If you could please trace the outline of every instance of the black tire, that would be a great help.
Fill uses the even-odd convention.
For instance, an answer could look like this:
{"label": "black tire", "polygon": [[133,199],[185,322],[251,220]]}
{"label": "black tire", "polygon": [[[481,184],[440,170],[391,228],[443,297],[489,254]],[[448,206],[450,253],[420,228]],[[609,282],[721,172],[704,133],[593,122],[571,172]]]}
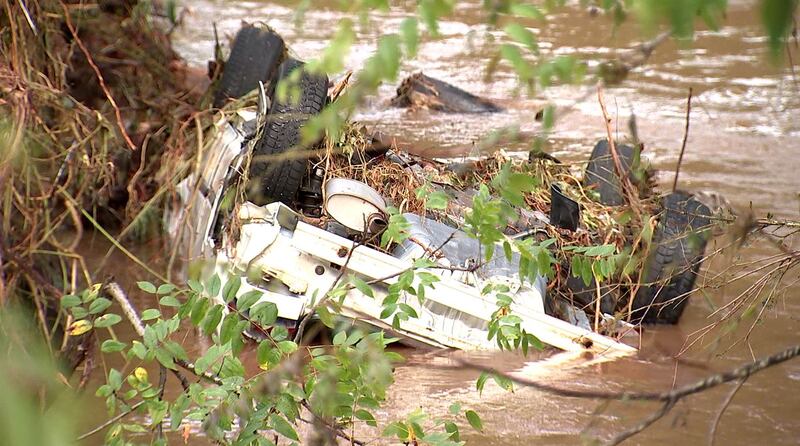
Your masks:
{"label": "black tire", "polygon": [[706,244],[711,212],[707,206],[701,203],[690,194],[678,191],[666,196],[662,202],[664,210],[654,234],[650,253],[647,259],[643,273],[643,285],[639,288],[632,305],[632,319],[637,322],[650,323],[676,324],[684,311],[689,295],[693,289],[703,257]]}
{"label": "black tire", "polygon": [[[306,171],[307,159],[303,157],[280,156],[288,151],[306,149],[301,146],[301,129],[310,117],[319,113],[326,103],[328,80],[326,75],[313,75],[303,72],[298,85],[300,97],[298,102],[274,100],[267,116],[267,121],[253,150],[250,172],[250,184],[255,184],[256,190],[251,189],[250,200],[257,204],[263,204],[278,200],[290,206],[295,199]],[[303,63],[290,58],[279,67],[279,79],[285,78],[293,71],[303,66]]]}
{"label": "black tire", "polygon": [[[618,206],[625,203],[620,178],[616,173],[608,142],[605,138],[595,145],[586,169],[583,183],[584,187],[592,187],[599,195],[599,202],[608,206]],[[624,175],[629,175],[636,155],[636,149],[627,145],[616,145],[617,152]]]}
{"label": "black tire", "polygon": [[221,108],[228,99],[237,99],[257,88],[259,80],[269,87],[279,65],[284,58],[285,46],[281,36],[266,26],[245,25],[237,34],[232,45],[230,54],[225,64],[219,86],[215,94],[213,104],[215,108]]}

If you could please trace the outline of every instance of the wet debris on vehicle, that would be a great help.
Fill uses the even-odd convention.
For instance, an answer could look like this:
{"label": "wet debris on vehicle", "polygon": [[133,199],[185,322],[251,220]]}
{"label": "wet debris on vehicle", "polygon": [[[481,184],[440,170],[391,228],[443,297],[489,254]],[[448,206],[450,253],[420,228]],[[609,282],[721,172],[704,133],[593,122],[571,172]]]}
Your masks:
{"label": "wet debris on vehicle", "polygon": [[[610,160],[608,144],[601,140],[596,146],[585,174],[553,160],[537,158],[531,160],[510,156],[501,151],[490,156],[467,160],[434,160],[394,150],[375,156],[359,154],[368,138],[360,136],[362,129],[353,133],[327,155],[328,175],[361,181],[378,191],[389,205],[457,227],[463,226],[465,213],[469,212],[474,193],[482,185],[492,185],[492,180],[505,168],[538,179],[537,187],[523,195],[527,209],[520,209],[518,220],[509,224],[504,232],[511,237],[535,237],[540,240],[555,239],[551,251],[557,260],[555,276],[549,279],[546,307],[551,314],[573,322],[589,320],[593,329],[615,331],[609,324],[609,318],[621,321],[640,321],[636,316],[643,308],[656,305],[645,322],[676,323],[678,316],[668,314],[669,305],[641,297],[646,289],[651,297],[663,288],[668,295],[671,284],[680,283],[682,296],[671,296],[684,304],[693,285],[699,267],[698,258],[674,258],[675,268],[669,271],[660,271],[663,258],[652,253],[676,248],[665,248],[665,228],[671,227],[672,236],[685,241],[689,239],[704,240],[710,235],[706,224],[658,226],[668,216],[653,188],[653,176],[641,160],[637,148],[621,145],[622,167],[638,190],[635,213],[622,196],[619,179]],[[427,201],[433,191],[449,197],[444,208],[428,206]],[[694,255],[706,244],[694,241]],[[606,251],[589,250],[591,246],[603,246]],[[681,242],[688,256],[688,242]],[[604,279],[598,284],[594,276]],[[635,300],[630,293],[638,293]],[[603,268],[593,272],[590,268]]]}
{"label": "wet debris on vehicle", "polygon": [[414,109],[427,109],[444,112],[461,113],[490,113],[503,111],[503,109],[490,101],[472,94],[446,82],[430,77],[421,72],[412,75],[405,79],[397,89],[396,96],[390,100],[390,104],[395,107]]}
{"label": "wet debris on vehicle", "polygon": [[[395,333],[412,344],[468,349],[492,347],[491,324],[499,309],[494,287],[507,290],[523,328],[543,343],[569,351],[612,351],[624,355],[636,350],[616,340],[636,332],[633,322],[676,323],[693,288],[708,236],[710,210],[690,193],[679,191],[660,197],[654,192],[652,177],[641,157],[642,145],[596,143],[586,169],[544,156],[513,156],[502,151],[478,158],[454,160],[429,159],[399,150],[385,135],[375,135],[357,123],[348,123],[336,137],[305,144],[300,140],[301,128],[348,87],[348,75],[331,87],[327,78],[304,71],[303,62],[279,55],[259,68],[259,73],[272,73],[238,86],[243,90],[258,89],[262,97],[271,94],[269,86],[296,70],[300,70],[300,103],[292,105],[276,99],[256,112],[241,110],[217,123],[219,134],[206,152],[212,166],[181,185],[181,200],[172,223],[180,217],[193,219],[193,252],[208,257],[215,252],[217,273],[260,277],[249,286],[277,305],[281,322],[293,327],[316,310],[314,304],[340,281],[342,272],[360,279],[362,287],[348,288],[338,304],[338,315]],[[418,72],[402,82],[391,105],[463,113],[501,111],[495,104]],[[538,253],[522,255],[511,250],[484,260],[481,244],[467,229],[477,200],[510,204],[504,237]],[[433,274],[439,279],[423,299],[390,291],[399,277],[423,259],[422,274]],[[401,221],[405,237],[388,236],[392,221]],[[398,320],[397,301],[383,308],[387,296],[404,304],[405,318]],[[242,198],[224,210],[219,206],[225,196]],[[192,195],[192,180],[207,185]]]}

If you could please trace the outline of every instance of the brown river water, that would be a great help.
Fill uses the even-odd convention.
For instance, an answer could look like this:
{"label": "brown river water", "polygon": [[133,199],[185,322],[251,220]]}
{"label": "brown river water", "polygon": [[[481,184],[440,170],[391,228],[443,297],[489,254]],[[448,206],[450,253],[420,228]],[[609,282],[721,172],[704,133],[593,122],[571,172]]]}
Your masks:
{"label": "brown river water", "polygon": [[[694,88],[691,128],[679,183],[686,190],[711,190],[723,194],[742,215],[751,207],[758,217],[768,213],[798,220],[800,214],[800,86],[787,62],[781,68],[769,63],[755,2],[731,0],[727,17],[720,31],[699,30],[692,46],[667,42],[658,47],[646,66],[634,71],[623,85],[605,90],[605,100],[623,135],[631,112],[637,115],[639,135],[646,145],[646,156],[660,172],[658,179],[663,186],[671,185],[682,139],[688,88]],[[441,24],[441,37],[421,43],[418,58],[403,64],[401,77],[419,70],[501,103],[508,110],[494,115],[462,115],[413,112],[386,107],[396,85],[387,85],[358,111],[356,119],[400,140],[417,152],[435,157],[474,154],[473,146],[495,129],[515,125],[526,136],[542,130],[532,117],[545,103],[555,103],[562,111],[546,145],[549,152],[569,162],[585,162],[594,142],[606,134],[593,86],[556,86],[534,97],[517,93],[513,72],[502,64],[491,83],[484,83],[485,67],[492,55],[484,44],[488,35],[501,39],[502,32],[487,28],[478,2],[460,2],[455,16]],[[756,276],[708,289],[705,298],[696,293],[678,326],[646,328],[642,337],[639,357],[574,370],[542,369],[531,359],[508,353],[469,354],[468,358],[509,372],[523,370],[540,380],[570,388],[619,390],[626,389],[667,390],[800,342],[800,288],[797,269],[789,273],[748,339],[737,343],[753,325],[752,317],[723,337],[718,331],[702,338],[677,357],[695,337],[691,334],[713,321],[711,305],[723,306],[751,284]],[[605,439],[635,424],[659,407],[649,403],[615,402],[608,405],[592,400],[559,397],[520,387],[511,394],[490,383],[481,396],[475,389],[476,372],[445,368],[460,354],[401,349],[408,361],[396,369],[396,380],[379,421],[396,419],[418,408],[434,416],[445,416],[451,402],[477,411],[483,418],[484,432],[474,432],[462,418],[462,438],[475,445],[580,444],[596,438]],[[203,66],[213,53],[213,21],[222,35],[234,35],[242,21],[264,21],[281,33],[297,57],[312,58],[326,46],[342,14],[325,2],[316,2],[299,28],[295,22],[295,9],[292,2],[199,0],[191,2],[184,26],[175,35],[175,45],[191,65]],[[800,359],[769,369],[749,379],[732,400],[717,429],[716,444],[800,444]],[[545,23],[533,21],[544,54],[571,54],[591,62],[636,43],[641,33],[635,24],[626,24],[614,32],[610,19],[573,6],[558,11]],[[626,444],[707,444],[710,426],[730,388],[731,384],[681,400],[669,414]],[[405,2],[388,13],[377,15],[369,25],[358,29],[358,40],[347,60],[347,68],[356,70],[371,53],[380,33],[395,31],[416,2]],[[755,261],[779,253],[767,243],[755,242],[732,254],[723,254],[706,264],[698,283],[707,283],[729,263]],[[510,153],[529,149],[530,139],[499,146]],[[107,266],[119,278],[140,276],[141,272]],[[144,247],[138,254],[158,262],[160,250]],[[388,443],[369,432],[364,432],[371,445]],[[103,253],[107,246],[99,240],[91,249]],[[792,44],[793,60],[800,61],[800,50]],[[127,263],[115,254],[110,265]],[[141,306],[148,303],[143,296],[135,296]],[[726,243],[722,238],[709,251]]]}

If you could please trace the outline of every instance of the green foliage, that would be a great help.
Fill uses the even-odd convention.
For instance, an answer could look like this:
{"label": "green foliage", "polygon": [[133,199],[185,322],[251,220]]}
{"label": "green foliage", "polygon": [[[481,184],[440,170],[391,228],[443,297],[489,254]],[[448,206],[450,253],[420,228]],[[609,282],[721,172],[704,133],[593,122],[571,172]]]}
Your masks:
{"label": "green foliage", "polygon": [[772,52],[773,58],[777,58],[781,51],[787,37],[792,30],[793,18],[797,10],[799,2],[796,0],[761,0],[761,16],[769,41],[769,46]]}
{"label": "green foliage", "polygon": [[381,246],[386,247],[393,243],[401,243],[408,238],[408,231],[410,225],[403,215],[402,216],[396,208],[390,207],[387,210],[390,216],[387,228],[381,236]]}
{"label": "green foliage", "polygon": [[507,285],[493,285],[489,284],[482,291],[483,294],[494,294],[497,302],[497,309],[491,316],[488,328],[488,340],[494,339],[501,350],[519,349],[527,356],[530,347],[540,350],[544,348],[544,346],[539,339],[522,328],[521,325],[523,321],[519,316],[513,314],[512,306],[514,302],[513,298],[508,294],[511,291]]}
{"label": "green foliage", "polygon": [[[385,437],[394,438],[406,444],[424,444],[434,446],[453,446],[466,444],[460,438],[460,431],[456,421],[461,421],[461,404],[455,403],[449,407],[449,416],[433,418],[420,409],[415,410],[407,415],[404,419],[392,422],[385,427],[382,434]],[[482,423],[477,413],[471,409],[464,412],[464,417],[473,429],[482,431]]]}
{"label": "green foliage", "polygon": [[[381,332],[337,331],[328,347],[304,348],[295,343],[279,322],[277,306],[246,286],[238,275],[223,279],[215,274],[203,281],[189,280],[186,287],[141,281],[136,284],[144,292],[158,297],[160,308],[147,308],[140,314],[145,327],[143,337],[126,343],[118,340],[112,328],[123,319],[110,311],[111,301],[99,295],[99,285],[61,299],[61,308],[72,318],[69,333],[77,336],[94,330],[104,336],[100,349],[105,354],[121,355],[128,361],[118,369],[109,367],[105,381],[95,392],[105,403],[110,416],[124,415],[134,410],[144,416],[117,420],[106,432],[106,444],[123,445],[135,434],[155,431],[167,419],[175,432],[189,420],[200,422],[211,440],[223,444],[271,444],[261,433],[271,431],[281,440],[298,442],[297,424],[304,409],[336,426],[346,427],[361,423],[378,428],[377,414],[393,380],[392,368],[403,358],[385,348],[393,342]],[[511,239],[502,232],[526,207],[525,196],[541,187],[541,179],[504,166],[489,185],[481,185],[464,220],[463,230],[480,242],[483,262],[496,255],[519,258],[519,281],[533,283],[541,276],[552,278],[557,261],[551,249],[556,240]],[[414,58],[427,39],[437,39],[440,20],[454,13],[457,3],[452,0],[418,0],[416,14],[401,21],[398,32],[380,35],[373,54],[356,74],[356,81],[302,129],[305,142],[325,135],[337,142],[353,110],[384,82],[396,82],[403,61]],[[503,35],[491,49],[494,58],[488,69],[489,78],[500,62],[513,69],[521,86],[531,92],[559,83],[580,82],[586,75],[586,64],[573,57],[543,55],[530,21],[545,21],[550,10],[563,5],[564,1],[546,1],[535,4],[511,0],[483,2],[489,26],[502,26]],[[633,16],[650,32],[665,22],[679,40],[692,38],[697,17],[714,30],[719,26],[728,2],[724,0],[603,0],[600,4],[618,25]],[[0,429],[13,444],[68,444],[64,419],[48,418],[48,430],[34,429],[34,403],[9,383],[9,371],[26,363],[0,362],[0,386],[10,390],[0,394]],[[478,413],[454,403],[445,418],[433,418],[419,410],[381,427],[382,435],[408,443],[438,445],[463,444],[458,423],[466,423],[479,432],[485,427]],[[426,293],[440,278],[428,270],[436,265],[431,259],[420,259],[410,268],[391,280],[381,304],[381,317],[398,329],[403,322],[418,317],[415,303],[423,304]],[[353,15],[340,21],[327,48],[304,68],[313,73],[339,74],[357,38],[356,26],[369,24],[370,13],[392,9],[387,0],[358,0],[341,5]],[[639,256],[610,245],[562,248],[569,256],[572,275],[588,283],[633,274]],[[497,301],[487,330],[500,349],[522,351],[543,348],[542,342],[522,328],[522,319],[514,313],[513,294],[507,285],[490,284],[482,291]],[[761,14],[773,54],[778,54],[789,32],[798,1],[761,0]],[[335,327],[338,306],[352,289],[374,299],[372,284],[353,274],[318,299],[315,311],[326,327]],[[187,388],[177,395],[165,396],[154,376],[166,369],[194,374]],[[391,207],[388,227],[380,239],[384,248],[408,239],[409,224],[399,211]],[[183,329],[197,328],[212,341],[206,351],[190,354],[182,347]],[[261,370],[248,373],[239,358],[250,334],[257,338],[256,357]],[[417,192],[434,211],[448,208],[449,196],[426,186]],[[277,85],[275,94],[282,99],[298,99],[299,70]],[[475,383],[480,393],[491,378],[499,387],[512,391],[512,383],[504,377],[482,373]],[[534,141],[534,150],[539,150],[556,117],[550,104],[542,112],[544,135]],[[652,239],[652,225],[644,225],[640,238],[646,247]],[[303,1],[297,8],[297,23],[312,2]],[[169,19],[175,20],[174,1],[167,5]],[[8,337],[0,337],[0,345],[5,349]],[[1,410],[13,404],[16,411]]]}
{"label": "green foliage", "polygon": [[[122,354],[131,364],[123,369],[110,368],[105,383],[98,388],[96,396],[104,399],[110,416],[134,410],[146,412],[149,417],[114,423],[107,432],[105,442],[112,445],[125,445],[127,436],[152,430],[168,418],[173,430],[179,430],[183,420],[201,420],[208,436],[220,441],[235,428],[231,421],[239,416],[241,428],[234,444],[251,444],[262,430],[271,430],[288,440],[299,441],[296,426],[301,407],[305,406],[319,417],[333,419],[336,425],[359,423],[377,426],[374,411],[380,408],[392,379],[392,367],[403,358],[385,348],[396,340],[385,338],[382,332],[366,333],[357,330],[337,333],[330,348],[308,349],[309,358],[300,375],[286,374],[281,368],[298,352],[298,345],[288,338],[288,332],[277,324],[277,308],[273,303],[261,300],[261,292],[241,290],[241,279],[236,277],[223,281],[215,274],[202,284],[193,280],[187,288],[157,286],[144,282],[138,284],[143,291],[154,293],[159,289],[166,294],[159,300],[170,303],[172,316],[154,308],[144,310],[140,317],[145,324],[142,338],[129,344],[112,339],[105,339],[100,350],[104,353]],[[187,369],[201,379],[172,399],[166,398],[148,373],[153,365],[175,370]],[[188,323],[200,328],[213,340],[209,348],[192,359],[180,345],[181,331]],[[257,332],[265,337],[257,345],[257,361],[265,373],[248,374],[238,357],[247,331]],[[63,306],[72,311],[94,304],[100,314],[110,306],[91,289],[64,299]],[[414,280],[420,287],[429,286],[438,279],[426,272],[412,273],[399,278],[395,294],[409,290]],[[118,321],[119,316],[106,312],[97,318],[94,325],[80,324],[88,330],[109,326],[99,321]],[[368,296],[373,293],[369,285],[357,276],[350,276],[350,284]],[[412,307],[398,302],[398,318],[417,317]],[[235,306],[216,303],[221,298]],[[262,392],[267,381],[271,390]]]}
{"label": "green foliage", "polygon": [[16,445],[32,445],[65,446],[76,444],[75,440],[77,419],[74,415],[81,412],[83,408],[72,393],[57,380],[60,372],[48,349],[37,332],[32,331],[25,311],[12,305],[6,304],[0,314],[0,390],[0,430],[3,444]]}
{"label": "green foliage", "polygon": [[593,277],[598,283],[615,276],[619,264],[624,260],[624,254],[616,255],[617,249],[615,245],[607,244],[601,245],[584,247],[582,246],[568,246],[561,248],[567,252],[572,252],[570,270],[573,277],[580,277],[586,286],[589,286]]}

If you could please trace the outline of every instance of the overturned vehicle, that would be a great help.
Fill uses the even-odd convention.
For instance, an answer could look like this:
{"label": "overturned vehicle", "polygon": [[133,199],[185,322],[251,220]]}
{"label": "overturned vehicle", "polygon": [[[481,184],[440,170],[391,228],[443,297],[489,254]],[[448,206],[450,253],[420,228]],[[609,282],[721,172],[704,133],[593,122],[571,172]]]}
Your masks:
{"label": "overturned vehicle", "polygon": [[[222,113],[196,170],[180,183],[165,218],[167,228],[187,264],[212,259],[200,273],[242,277],[236,298],[222,303],[252,314],[259,305],[275,305],[280,322],[300,337],[309,317],[330,318],[330,306],[344,318],[392,332],[408,343],[442,348],[475,349],[546,344],[559,349],[610,358],[634,354],[636,349],[620,341],[642,322],[677,322],[692,290],[704,250],[710,211],[690,194],[676,191],[660,200],[648,196],[636,210],[625,200],[633,182],[645,188],[646,178],[635,178],[639,161],[636,147],[598,142],[582,180],[564,174],[566,168],[550,161],[509,160],[501,155],[471,162],[466,179],[461,163],[427,160],[389,149],[353,125],[344,132],[349,141],[303,143],[301,129],[341,88],[330,88],[327,77],[305,71],[303,63],[287,57],[282,39],[269,29],[247,26],[236,36],[215,102],[218,106],[257,90],[256,101],[239,101]],[[653,215],[646,228],[632,229],[609,216],[621,213]],[[478,207],[503,227],[484,238],[475,217]],[[278,81],[291,78],[300,94],[282,100],[273,88]],[[520,206],[520,215],[505,220],[494,214],[507,212],[509,202]],[[517,193],[504,194],[502,182],[518,185]],[[619,275],[629,278],[629,286],[619,286]],[[585,200],[576,200],[574,189],[582,190]]]}

